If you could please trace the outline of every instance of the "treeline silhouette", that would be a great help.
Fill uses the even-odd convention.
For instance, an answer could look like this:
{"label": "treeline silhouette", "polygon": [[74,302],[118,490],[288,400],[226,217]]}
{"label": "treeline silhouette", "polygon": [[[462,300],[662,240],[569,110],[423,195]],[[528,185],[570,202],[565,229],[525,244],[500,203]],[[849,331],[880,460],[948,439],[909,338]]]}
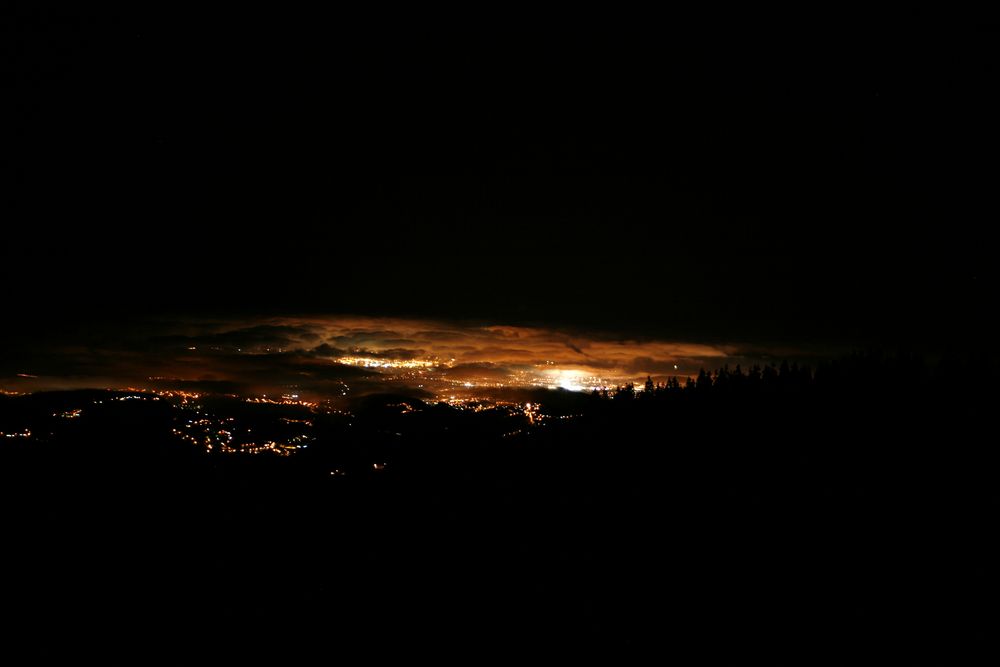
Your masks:
{"label": "treeline silhouette", "polygon": [[915,354],[890,354],[883,352],[856,352],[845,358],[821,362],[814,368],[807,364],[784,360],[779,363],[755,364],[744,370],[739,363],[732,367],[728,365],[709,371],[702,367],[695,377],[672,376],[655,382],[650,375],[640,388],[633,383],[591,392],[593,396],[618,400],[661,398],[682,392],[749,393],[759,392],[780,393],[817,392],[828,394],[845,391],[860,392],[869,394],[896,391],[930,390],[942,396],[946,394],[963,398],[985,397],[995,390],[991,365],[980,361],[962,361],[955,359],[945,359],[930,363],[923,356]]}
{"label": "treeline silhouette", "polygon": [[[487,656],[682,656],[694,651],[711,662],[765,655],[778,662],[828,662],[898,658],[910,646],[924,657],[992,649],[1000,575],[993,528],[1000,517],[999,454],[992,440],[996,373],[986,364],[866,352],[811,368],[793,363],[705,371],[688,383],[671,380],[601,393],[546,392],[547,410],[569,415],[510,436],[513,417],[487,410],[476,414],[400,396],[372,397],[345,425],[332,423],[306,452],[288,458],[208,456],[166,434],[171,418],[162,402],[119,402],[65,423],[63,431],[45,442],[0,443],[0,470],[11,570],[20,573],[7,590],[21,629],[37,630],[46,655],[90,649],[151,652],[172,661],[195,655],[228,659],[270,656],[291,664],[323,650],[448,654],[466,659]],[[117,627],[117,639],[94,630]]]}

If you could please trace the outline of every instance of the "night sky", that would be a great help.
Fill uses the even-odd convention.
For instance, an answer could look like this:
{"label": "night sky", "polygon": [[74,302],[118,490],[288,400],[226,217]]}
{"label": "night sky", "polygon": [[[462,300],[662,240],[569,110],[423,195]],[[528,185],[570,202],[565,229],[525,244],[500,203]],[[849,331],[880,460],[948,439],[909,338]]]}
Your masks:
{"label": "night sky", "polygon": [[200,15],[12,12],[3,24],[5,107],[3,273],[8,334],[153,315],[252,317],[351,314],[562,328],[706,343],[921,346],[934,349],[980,349],[989,338],[993,246],[985,240],[994,217],[996,132],[995,48],[988,31],[924,36],[901,17],[853,22],[805,20],[799,28],[752,32],[679,17],[602,26],[473,20],[461,31],[431,17],[396,28],[349,15],[204,14]]}

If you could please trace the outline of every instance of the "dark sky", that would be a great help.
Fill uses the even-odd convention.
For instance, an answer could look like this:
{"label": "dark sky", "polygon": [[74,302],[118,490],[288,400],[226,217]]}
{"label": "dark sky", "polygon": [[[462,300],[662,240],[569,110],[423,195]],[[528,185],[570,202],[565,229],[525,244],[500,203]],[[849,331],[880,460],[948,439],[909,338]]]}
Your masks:
{"label": "dark sky", "polygon": [[3,19],[5,217],[0,253],[9,312],[30,323],[167,312],[270,314],[347,312],[616,329],[692,339],[788,340],[962,346],[987,342],[995,254],[987,238],[996,216],[996,35],[983,26],[965,31],[918,30],[902,19],[789,20],[766,31],[676,17],[524,29],[534,21],[497,22],[469,16],[463,29],[430,17],[391,28],[366,16],[285,14],[123,14],[14,12]]}

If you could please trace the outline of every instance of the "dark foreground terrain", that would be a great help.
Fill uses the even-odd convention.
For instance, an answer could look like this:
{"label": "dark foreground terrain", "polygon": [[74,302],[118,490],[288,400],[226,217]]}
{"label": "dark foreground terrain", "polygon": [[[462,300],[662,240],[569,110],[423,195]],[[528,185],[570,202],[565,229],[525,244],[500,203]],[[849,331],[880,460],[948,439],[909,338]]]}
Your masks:
{"label": "dark foreground terrain", "polygon": [[491,411],[476,413],[389,398],[317,424],[309,446],[289,456],[209,453],[172,434],[177,414],[167,401],[135,400],[93,404],[96,395],[0,396],[0,416],[8,433],[22,432],[31,419],[63,414],[83,398],[90,402],[81,415],[54,419],[53,427],[0,441],[0,483],[3,497],[5,653],[23,655],[16,664],[65,658],[182,664],[272,659],[278,664],[332,662],[349,656],[525,660],[588,656],[677,662],[746,664],[750,661],[853,664],[918,658],[944,663],[994,648],[997,623],[997,520],[1000,509],[991,372],[967,366],[860,357],[817,370],[718,374],[690,386],[574,398],[573,417],[529,425]]}

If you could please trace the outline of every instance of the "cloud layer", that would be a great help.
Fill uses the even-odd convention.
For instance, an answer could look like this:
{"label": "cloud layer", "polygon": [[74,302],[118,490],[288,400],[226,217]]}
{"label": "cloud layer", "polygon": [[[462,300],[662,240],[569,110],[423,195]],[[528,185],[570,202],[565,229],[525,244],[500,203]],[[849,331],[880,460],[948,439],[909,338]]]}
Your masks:
{"label": "cloud layer", "polygon": [[671,341],[630,339],[601,334],[534,327],[470,324],[410,319],[342,316],[262,319],[141,321],[125,327],[97,327],[36,349],[29,347],[0,367],[0,389],[28,391],[54,388],[131,386],[157,388],[187,387],[241,394],[295,394],[316,399],[337,399],[381,391],[407,392],[427,398],[470,396],[489,399],[511,388],[550,387],[578,389],[644,380],[648,374],[656,378],[695,375],[700,367],[712,368],[748,360],[738,347]]}

